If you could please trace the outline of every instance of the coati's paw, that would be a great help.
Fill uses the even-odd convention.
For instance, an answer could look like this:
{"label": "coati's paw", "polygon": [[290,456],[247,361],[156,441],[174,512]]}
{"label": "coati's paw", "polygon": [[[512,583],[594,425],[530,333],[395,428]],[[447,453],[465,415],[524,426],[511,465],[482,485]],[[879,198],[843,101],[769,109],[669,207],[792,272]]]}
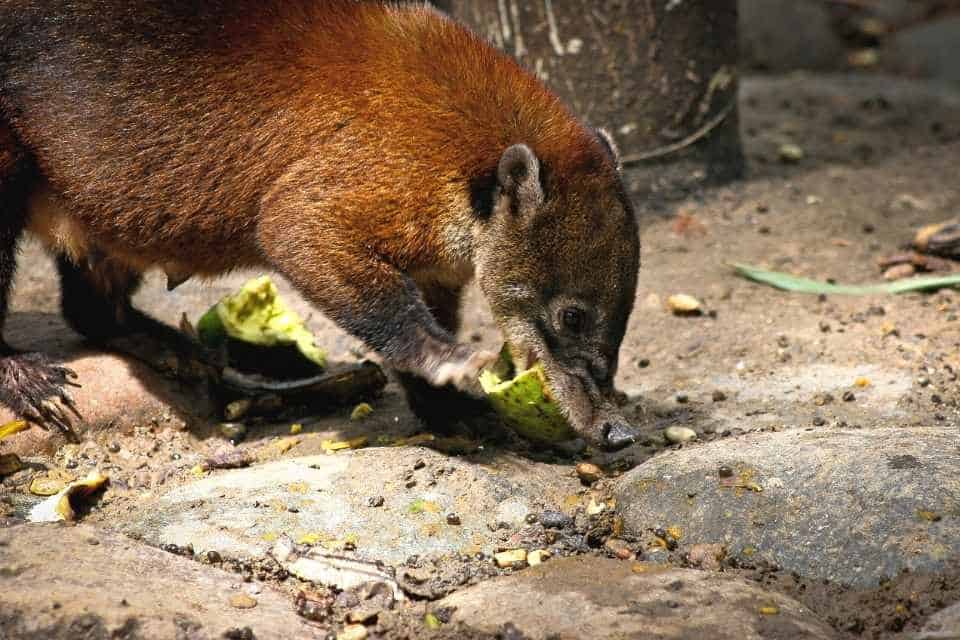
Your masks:
{"label": "coati's paw", "polygon": [[0,358],[0,401],[22,417],[44,428],[54,427],[74,437],[73,420],[82,417],[67,390],[68,386],[81,386],[72,381],[77,377],[75,372],[41,353],[31,352],[11,355]]}
{"label": "coati's paw", "polygon": [[497,361],[499,357],[497,353],[486,351],[468,351],[465,357],[458,359],[447,360],[438,365],[430,378],[431,383],[437,386],[453,385],[454,387],[475,397],[482,397],[483,393],[478,380],[478,376],[483,369]]}

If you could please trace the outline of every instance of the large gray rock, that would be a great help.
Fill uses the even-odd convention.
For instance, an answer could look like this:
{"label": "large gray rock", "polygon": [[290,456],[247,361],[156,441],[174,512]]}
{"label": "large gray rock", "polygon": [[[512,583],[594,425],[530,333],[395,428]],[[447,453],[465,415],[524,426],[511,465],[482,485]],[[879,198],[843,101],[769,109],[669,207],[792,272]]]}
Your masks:
{"label": "large gray rock", "polygon": [[641,564],[635,572],[631,563],[598,558],[577,557],[558,559],[514,575],[499,578],[453,593],[435,606],[454,608],[453,620],[475,630],[493,633],[509,621],[530,639],[559,638],[621,639],[628,638],[661,639],[701,638],[747,640],[763,638],[834,638],[832,631],[799,603],[785,596],[766,592],[757,586],[719,574]]}
{"label": "large gray rock", "polygon": [[960,602],[938,612],[929,618],[921,631],[913,636],[915,640],[960,640]]}
{"label": "large gray rock", "polygon": [[83,526],[23,525],[0,529],[0,572],[3,592],[0,610],[0,637],[57,640],[124,638],[129,640],[163,638],[220,639],[227,630],[249,627],[258,640],[282,639],[301,640],[324,637],[324,631],[299,619],[289,598],[264,586],[254,596],[255,608],[242,609],[231,606],[231,599],[244,594],[244,583],[239,576],[142,545],[120,535]]}
{"label": "large gray rock", "polygon": [[[935,571],[950,557],[960,554],[960,444],[953,429],[902,428],[869,430],[801,431],[749,435],[668,452],[644,463],[619,479],[614,493],[628,529],[635,532],[657,527],[680,527],[682,544],[723,543],[731,553],[750,558],[762,557],[800,575],[860,586],[875,585],[883,576],[893,576],[905,568]],[[732,469],[733,477],[720,478],[721,464]]]}
{"label": "large gray rock", "polygon": [[[526,515],[561,503],[563,498],[581,489],[573,474],[558,475],[553,467],[507,457],[492,464],[466,463],[420,447],[383,447],[286,460],[215,474],[144,502],[139,509],[116,514],[123,530],[152,544],[192,545],[196,552],[214,550],[229,557],[262,558],[280,535],[287,534],[296,542],[306,537],[320,543],[350,540],[356,545],[356,558],[397,564],[414,555],[491,552],[495,542],[495,525],[504,522],[516,528],[522,524]],[[448,524],[447,515],[455,512],[461,524]],[[382,506],[371,506],[370,500],[381,496]]]}

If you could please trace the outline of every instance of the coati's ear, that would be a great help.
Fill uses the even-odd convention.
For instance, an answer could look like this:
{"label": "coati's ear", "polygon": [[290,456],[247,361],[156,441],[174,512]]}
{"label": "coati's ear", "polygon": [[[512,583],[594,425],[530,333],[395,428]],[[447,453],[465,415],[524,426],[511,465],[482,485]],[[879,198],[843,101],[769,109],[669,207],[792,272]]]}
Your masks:
{"label": "coati's ear", "polygon": [[526,144],[515,144],[507,149],[502,155],[498,165],[497,174],[499,200],[498,207],[506,198],[511,212],[515,214],[523,214],[535,212],[544,202],[544,194],[540,179],[540,163],[533,151]]}
{"label": "coati's ear", "polygon": [[622,170],[621,157],[619,149],[611,133],[606,128],[598,128],[596,131],[599,138],[606,148],[614,162],[615,165],[618,172]]}

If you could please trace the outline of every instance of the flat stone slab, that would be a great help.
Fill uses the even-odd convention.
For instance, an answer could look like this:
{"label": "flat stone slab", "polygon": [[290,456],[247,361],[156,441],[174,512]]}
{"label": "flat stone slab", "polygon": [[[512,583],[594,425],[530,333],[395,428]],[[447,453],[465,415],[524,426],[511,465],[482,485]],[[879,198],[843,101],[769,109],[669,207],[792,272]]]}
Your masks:
{"label": "flat stone slab", "polygon": [[564,638],[618,639],[622,638],[747,640],[764,638],[823,639],[835,637],[831,630],[802,605],[783,595],[768,593],[758,586],[720,574],[617,561],[601,558],[577,557],[556,559],[516,574],[495,579],[457,592],[436,603],[435,608],[454,607],[453,621],[479,631],[494,633],[510,622],[529,639]]}
{"label": "flat stone slab", "polygon": [[[211,475],[142,503],[137,509],[116,514],[122,530],[155,545],[192,545],[195,552],[214,550],[228,557],[251,559],[264,557],[280,534],[322,545],[350,540],[358,559],[398,564],[413,555],[492,552],[495,526],[503,522],[518,527],[528,514],[561,504],[563,498],[583,489],[571,474],[559,474],[554,467],[505,456],[492,464],[461,461],[421,447],[376,447],[327,455],[296,458]],[[448,524],[447,514],[457,514],[460,524]]]}
{"label": "flat stone slab", "polygon": [[960,450],[955,430],[932,428],[888,428],[871,430],[827,430],[760,433],[669,451],[635,468],[617,481],[614,492],[627,529],[634,533],[659,527],[679,527],[682,544],[723,543],[732,554],[748,559],[762,558],[803,576],[857,586],[871,586],[905,568],[935,572],[947,558],[960,554]]}
{"label": "flat stone slab", "polygon": [[[19,348],[42,351],[58,359],[77,374],[77,382],[82,387],[69,389],[81,415],[73,424],[78,433],[110,431],[125,432],[144,425],[182,429],[212,412],[212,404],[202,395],[185,391],[178,382],[166,379],[145,365],[131,359],[86,348],[79,337],[72,333],[57,319],[37,313],[36,324],[27,328],[32,319],[23,315],[12,316],[10,324],[11,343]],[[4,450],[26,456],[52,452],[67,440],[59,430],[34,427],[4,441]],[[0,404],[0,425],[17,418],[6,406]]]}
{"label": "flat stone slab", "polygon": [[217,639],[230,630],[251,629],[258,640],[285,639],[303,640],[324,637],[324,630],[310,626],[295,614],[290,598],[263,586],[252,596],[256,606],[245,609],[231,607],[231,598],[245,594],[243,580],[237,575],[161,551],[133,541],[121,535],[86,526],[20,525],[0,529],[0,573],[3,592],[3,606],[0,610],[0,637],[53,640],[125,638],[129,640],[161,638]]}
{"label": "flat stone slab", "polygon": [[960,602],[938,612],[930,617],[920,632],[913,636],[914,640],[956,640],[960,639]]}

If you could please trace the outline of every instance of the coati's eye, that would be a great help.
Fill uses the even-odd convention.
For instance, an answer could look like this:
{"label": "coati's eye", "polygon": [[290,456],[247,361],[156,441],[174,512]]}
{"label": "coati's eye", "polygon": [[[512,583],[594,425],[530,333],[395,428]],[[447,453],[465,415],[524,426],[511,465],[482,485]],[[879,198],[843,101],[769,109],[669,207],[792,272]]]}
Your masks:
{"label": "coati's eye", "polygon": [[583,332],[586,327],[586,315],[584,311],[576,307],[567,307],[562,310],[561,315],[561,320],[563,328],[568,332],[572,334],[579,334]]}

